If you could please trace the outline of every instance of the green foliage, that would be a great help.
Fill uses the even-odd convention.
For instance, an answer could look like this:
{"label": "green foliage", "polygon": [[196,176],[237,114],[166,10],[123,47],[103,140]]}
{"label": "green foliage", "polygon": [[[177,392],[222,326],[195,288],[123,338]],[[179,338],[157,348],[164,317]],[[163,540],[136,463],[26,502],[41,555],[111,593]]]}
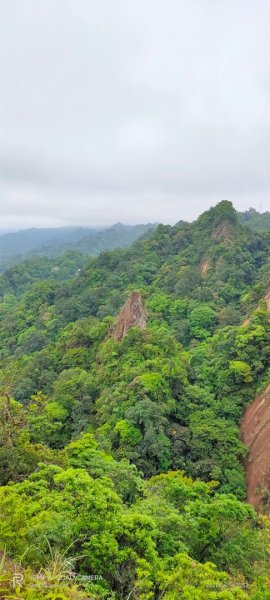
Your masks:
{"label": "green foliage", "polygon": [[[178,471],[152,478],[145,487],[144,496],[127,508],[117,494],[111,481],[106,477],[93,478],[82,468],[43,467],[25,482],[0,488],[0,508],[3,519],[0,530],[0,542],[16,560],[23,556],[23,569],[33,564],[44,573],[50,571],[51,556],[59,556],[59,548],[65,549],[67,559],[75,565],[76,580],[87,580],[87,573],[99,574],[99,584],[105,593],[111,584],[118,598],[127,598],[133,587],[140,590],[138,598],[151,598],[166,590],[167,598],[174,598],[181,587],[195,597],[196,590],[202,596],[208,585],[216,584],[215,591],[234,589],[235,597],[241,598],[240,589],[231,580],[242,572],[248,582],[260,569],[268,568],[269,560],[267,553],[268,537],[262,535],[252,508],[239,502],[234,496],[214,494],[215,485],[195,482]],[[71,460],[82,449],[83,461],[87,463],[88,449],[95,446],[94,441],[86,436],[78,445],[72,444],[70,448]],[[228,573],[220,573],[215,569],[214,560]],[[98,592],[99,587],[92,585],[92,590]],[[193,579],[190,573],[195,569]]]}
{"label": "green foliage", "polygon": [[[239,425],[245,406],[269,383],[270,321],[264,297],[269,285],[269,234],[262,235],[241,226],[231,203],[225,200],[191,224],[180,222],[173,227],[161,226],[128,249],[105,252],[89,260],[71,251],[58,258],[30,260],[8,270],[0,279],[0,382],[2,393],[0,404],[0,545],[8,554],[0,579],[7,598],[12,598],[11,572],[21,564],[25,576],[23,586],[15,593],[24,600],[87,598],[95,600],[224,599],[269,598],[269,528],[245,502],[246,493],[243,463],[247,450],[240,440]],[[141,290],[147,310],[147,330],[131,328],[123,339],[116,342],[112,334],[116,317],[130,290]],[[66,559],[77,574],[74,583],[65,581],[60,573]],[[79,579],[99,574],[100,580]],[[247,313],[252,312],[250,320],[242,325]]]}
{"label": "green foliage", "polygon": [[203,339],[210,335],[213,333],[216,317],[215,313],[211,307],[207,305],[200,305],[191,311],[189,315],[189,319],[191,326],[191,332],[193,336],[199,339]]}
{"label": "green foliage", "polygon": [[[8,233],[1,236],[1,244],[0,271],[2,272],[15,263],[38,256],[43,257],[59,257],[60,261],[64,254],[66,262],[75,258],[79,263],[84,264],[85,260],[83,254],[90,255],[97,255],[103,251],[123,247],[128,247],[141,236],[145,235],[156,226],[151,224],[130,226],[119,223],[107,229],[103,229],[99,231],[86,227],[67,227],[48,229],[30,229]],[[59,261],[55,260],[54,273],[59,273]]]}
{"label": "green foliage", "polygon": [[39,462],[42,460],[50,462],[61,462],[61,456],[53,452],[47,447],[40,444],[34,444],[30,443],[30,437],[25,414],[21,406],[7,395],[0,398],[0,484],[3,485],[11,481],[19,481],[26,477],[37,468]]}
{"label": "green foliage", "polygon": [[231,371],[233,372],[237,380],[239,377],[241,381],[242,379],[245,383],[249,383],[253,381],[253,379],[251,373],[251,367],[246,363],[244,361],[234,360],[235,361],[231,361],[229,366]]}
{"label": "green foliage", "polygon": [[73,467],[85,469],[91,476],[95,478],[103,476],[109,477],[112,481],[118,494],[124,501],[129,503],[133,502],[141,490],[142,486],[142,480],[135,466],[125,459],[117,461],[109,454],[99,449],[93,434],[87,433],[82,436],[77,440],[66,446],[66,451],[68,459],[68,464]]}
{"label": "green foliage", "polygon": [[218,572],[212,563],[199,564],[195,561],[183,554],[177,554],[174,558],[167,561],[166,565],[158,574],[160,582],[160,587],[163,593],[162,597],[166,600],[177,600],[182,597],[185,600],[205,600],[206,598],[210,600],[244,600],[248,598],[247,594],[241,588],[241,582],[239,586],[236,582],[231,582],[225,572]]}
{"label": "green foliage", "polygon": [[242,224],[246,225],[253,230],[260,232],[268,232],[270,229],[270,213],[268,212],[260,213],[253,208],[251,208],[244,212],[238,213],[240,221]]}

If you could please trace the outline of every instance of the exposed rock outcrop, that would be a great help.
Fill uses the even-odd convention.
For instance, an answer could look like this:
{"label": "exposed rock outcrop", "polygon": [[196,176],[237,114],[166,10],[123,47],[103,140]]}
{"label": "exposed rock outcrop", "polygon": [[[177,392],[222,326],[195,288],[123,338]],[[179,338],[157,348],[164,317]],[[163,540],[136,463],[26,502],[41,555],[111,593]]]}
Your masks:
{"label": "exposed rock outcrop", "polygon": [[[267,292],[264,297],[263,299],[266,303],[267,311],[270,312],[270,292]],[[242,326],[246,326],[250,324],[251,322],[251,316],[247,316],[244,321],[243,320]],[[260,306],[258,305],[255,310],[254,312],[260,308]]]}
{"label": "exposed rock outcrop", "polygon": [[132,291],[129,296],[118,317],[116,325],[113,331],[112,336],[116,341],[121,341],[125,337],[128,332],[130,328],[135,327],[142,329],[146,329],[146,314],[144,304],[141,293],[136,291]]}
{"label": "exposed rock outcrop", "polygon": [[201,274],[206,276],[208,272],[210,265],[210,260],[207,258],[203,258],[201,261],[199,268],[199,270]]}
{"label": "exposed rock outcrop", "polygon": [[234,228],[231,222],[227,220],[225,220],[217,226],[213,232],[212,237],[216,240],[231,240],[234,235]]}
{"label": "exposed rock outcrop", "polygon": [[244,415],[241,426],[241,433],[243,442],[249,447],[249,453],[245,463],[245,468],[247,484],[247,501],[256,508],[259,508],[265,499],[265,497],[270,491],[270,384],[263,393],[256,397],[252,403],[247,409]]}
{"label": "exposed rock outcrop", "polygon": [[264,300],[266,303],[268,312],[270,312],[270,293],[269,291],[266,295],[265,293]]}
{"label": "exposed rock outcrop", "polygon": [[246,317],[242,323],[242,327],[246,327],[247,326],[251,323],[251,317]]}

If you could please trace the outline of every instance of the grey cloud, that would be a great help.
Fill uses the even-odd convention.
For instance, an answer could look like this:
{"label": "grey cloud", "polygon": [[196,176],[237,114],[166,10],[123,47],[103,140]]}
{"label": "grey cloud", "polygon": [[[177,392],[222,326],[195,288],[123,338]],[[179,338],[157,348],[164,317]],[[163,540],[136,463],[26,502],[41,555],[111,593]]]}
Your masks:
{"label": "grey cloud", "polygon": [[268,0],[261,0],[257,5],[251,0],[146,0],[57,0],[8,0],[0,0],[1,42],[0,82],[1,88],[1,159],[0,216],[3,224],[20,226],[68,223],[111,223],[117,220],[174,222],[182,218],[191,219],[212,204],[224,198],[230,198],[238,208],[258,207],[261,201],[265,210],[270,209],[269,191],[270,125],[269,119],[270,89],[269,61],[270,47],[270,6]]}

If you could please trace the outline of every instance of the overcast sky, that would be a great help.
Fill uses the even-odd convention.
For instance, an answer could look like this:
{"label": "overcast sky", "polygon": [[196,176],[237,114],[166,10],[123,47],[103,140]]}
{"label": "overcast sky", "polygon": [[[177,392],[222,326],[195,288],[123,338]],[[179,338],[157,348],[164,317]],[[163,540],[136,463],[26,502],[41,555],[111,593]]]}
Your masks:
{"label": "overcast sky", "polygon": [[101,225],[121,221],[128,223],[158,221],[173,223],[181,219],[192,219],[205,209],[223,199],[231,199],[238,209],[251,207],[270,211],[270,0],[236,0],[0,0],[0,71],[1,105],[0,118],[1,154],[0,228],[77,224]]}

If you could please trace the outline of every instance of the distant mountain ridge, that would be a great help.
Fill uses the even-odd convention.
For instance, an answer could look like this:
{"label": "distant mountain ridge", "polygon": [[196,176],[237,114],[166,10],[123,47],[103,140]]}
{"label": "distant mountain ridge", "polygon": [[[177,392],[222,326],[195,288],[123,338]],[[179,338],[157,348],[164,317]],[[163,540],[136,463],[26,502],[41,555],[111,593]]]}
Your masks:
{"label": "distant mountain ridge", "polygon": [[[40,257],[56,258],[69,250],[96,257],[100,252],[112,250],[119,248],[127,248],[140,238],[156,228],[157,224],[152,223],[133,225],[125,225],[121,223],[117,223],[108,228],[100,228],[77,226],[54,228],[31,228],[23,230],[8,232],[0,231],[0,273],[4,271],[11,266],[25,260]],[[237,213],[240,223],[257,232],[265,232],[270,231],[270,212],[259,213],[253,207],[246,211]],[[181,220],[174,227],[186,228],[189,224],[185,221]]]}
{"label": "distant mountain ridge", "polygon": [[261,213],[257,211],[253,208],[249,208],[249,210],[242,212],[238,212],[239,219],[241,224],[246,225],[250,228],[256,231],[261,232],[265,232],[270,230],[270,212],[268,211]]}
{"label": "distant mountain ridge", "polygon": [[45,229],[34,228],[12,232],[0,235],[0,272],[12,265],[22,260],[39,256],[46,257],[54,257],[59,256],[67,250],[72,250],[95,256],[103,251],[127,247],[150,230],[156,227],[154,224],[125,225],[121,223],[117,223],[111,227],[106,229],[82,227],[49,228]]}

